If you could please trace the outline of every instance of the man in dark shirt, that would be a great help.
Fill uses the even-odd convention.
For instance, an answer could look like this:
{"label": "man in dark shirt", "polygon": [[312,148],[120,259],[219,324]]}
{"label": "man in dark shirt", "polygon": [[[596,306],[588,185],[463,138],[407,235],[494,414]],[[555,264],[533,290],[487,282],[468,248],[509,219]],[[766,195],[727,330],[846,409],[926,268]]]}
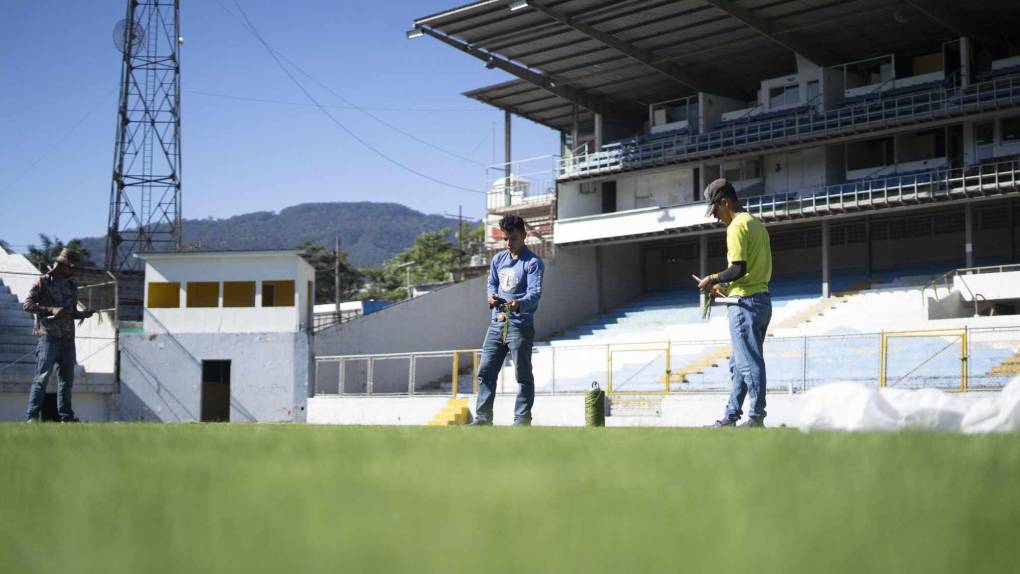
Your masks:
{"label": "man in dark shirt", "polygon": [[60,422],[78,422],[71,405],[71,389],[73,384],[76,361],[75,348],[75,320],[90,317],[95,312],[78,310],[77,284],[70,278],[76,268],[75,253],[65,248],[55,260],[53,267],[34,284],[24,304],[24,309],[35,316],[35,326],[34,333],[40,337],[36,352],[36,371],[30,391],[27,409],[27,422],[39,422],[47,383],[55,366],[58,371],[58,384],[57,405]]}
{"label": "man in dark shirt", "polygon": [[516,215],[505,215],[499,223],[507,249],[493,257],[490,267],[487,294],[492,317],[484,339],[478,378],[479,385],[474,426],[492,425],[497,378],[507,354],[511,354],[519,387],[514,414],[514,426],[530,426],[535,392],[531,360],[534,337],[534,314],[537,310],[541,295],[544,266],[543,261],[525,246],[526,229],[524,220]]}

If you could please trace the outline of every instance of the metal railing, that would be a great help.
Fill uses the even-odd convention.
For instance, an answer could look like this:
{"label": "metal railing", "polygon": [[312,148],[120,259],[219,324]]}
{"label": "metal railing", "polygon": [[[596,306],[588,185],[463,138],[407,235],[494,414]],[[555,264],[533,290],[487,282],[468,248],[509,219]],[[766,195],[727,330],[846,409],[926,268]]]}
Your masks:
{"label": "metal railing", "polygon": [[875,98],[820,112],[812,109],[802,113],[766,120],[741,123],[699,134],[679,135],[643,143],[627,144],[611,150],[579,154],[559,160],[558,179],[565,180],[606,174],[632,169],[719,157],[741,152],[767,149],[833,137],[958,116],[977,112],[1002,109],[1020,105],[1020,78],[1004,78],[979,83],[966,87],[939,88],[923,92]]}
{"label": "metal railing", "polygon": [[[1012,373],[1020,357],[1020,326],[947,329],[932,331],[884,331],[873,333],[766,338],[765,347],[769,391],[796,393],[835,381],[902,388],[935,388],[952,391],[999,389],[1020,372]],[[534,348],[532,362],[537,394],[579,394],[588,390],[593,379],[601,382],[611,395],[654,395],[726,392],[729,387],[728,354],[720,351],[729,341],[666,340],[647,342],[622,342],[581,345],[541,345]],[[476,392],[481,349],[430,352],[316,357],[315,392],[317,396],[437,395],[452,396]],[[497,393],[517,393],[512,368],[504,364],[499,374]],[[956,344],[962,348],[959,356],[945,351]]]}
{"label": "metal railing", "polygon": [[[1020,271],[1020,264],[1007,264],[1003,265],[985,266],[953,269],[937,277],[932,281],[923,287],[921,291],[922,303],[926,302],[924,298],[928,290],[931,289],[936,300],[939,300],[939,286],[945,287],[947,294],[951,293],[953,280],[958,276],[982,274],[987,273],[999,273],[1011,271]],[[970,295],[974,305],[974,316],[978,316],[978,298],[985,298],[980,294],[974,294],[962,276],[960,282]]]}
{"label": "metal railing", "polygon": [[810,190],[793,193],[758,196],[746,198],[743,206],[751,214],[763,219],[778,219],[842,211],[864,210],[887,206],[931,202],[1015,191],[1020,181],[1020,159],[1013,159],[957,168],[941,168],[919,173],[830,185],[815,191]]}

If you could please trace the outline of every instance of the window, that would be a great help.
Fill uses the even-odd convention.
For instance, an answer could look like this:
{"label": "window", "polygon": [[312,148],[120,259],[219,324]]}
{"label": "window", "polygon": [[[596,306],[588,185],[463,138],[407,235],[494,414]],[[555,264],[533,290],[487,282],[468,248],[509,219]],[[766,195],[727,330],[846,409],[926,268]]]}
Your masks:
{"label": "window", "polygon": [[847,169],[851,171],[870,168],[874,168],[891,165],[895,162],[893,154],[894,146],[893,138],[888,137],[847,144]]}
{"label": "window", "polygon": [[1020,141],[1020,116],[1003,118],[1001,123],[1002,131],[1002,142]]}
{"label": "window", "polygon": [[982,123],[975,124],[974,129],[974,137],[977,145],[990,145],[994,143],[994,122],[984,122]]}
{"label": "window", "polygon": [[255,297],[256,285],[254,281],[246,281],[244,282],[224,282],[223,287],[223,307],[255,307]]}
{"label": "window", "polygon": [[818,80],[814,80],[807,83],[806,87],[807,103],[811,105],[819,104],[820,88],[820,83]]}
{"label": "window", "polygon": [[790,106],[799,104],[799,85],[793,85],[777,87],[770,90],[770,109],[786,106]]}
{"label": "window", "polygon": [[262,286],[262,307],[287,307],[294,306],[295,302],[295,292],[294,281],[281,281],[263,281]]}
{"label": "window", "polygon": [[219,306],[219,284],[215,282],[187,282],[187,299],[186,306],[189,308],[206,308]]}
{"label": "window", "polygon": [[152,282],[148,284],[148,308],[180,308],[180,282]]}

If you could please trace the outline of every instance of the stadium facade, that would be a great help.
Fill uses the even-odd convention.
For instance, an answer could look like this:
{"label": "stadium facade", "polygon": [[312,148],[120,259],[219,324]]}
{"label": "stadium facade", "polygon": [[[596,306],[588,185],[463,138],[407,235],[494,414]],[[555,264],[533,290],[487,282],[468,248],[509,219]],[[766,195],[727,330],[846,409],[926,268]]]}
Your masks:
{"label": "stadium facade", "polygon": [[[629,252],[643,263],[636,290],[647,292],[687,283],[690,274],[723,267],[722,227],[704,217],[699,190],[720,176],[734,182],[748,210],[768,223],[776,252],[776,276],[817,276],[820,293],[831,294],[834,274],[872,277],[878,272],[908,268],[950,268],[1016,261],[1016,201],[1020,148],[1020,47],[1014,25],[1020,18],[1016,2],[758,1],[493,1],[479,2],[415,20],[409,36],[431,37],[519,79],[467,92],[467,96],[560,132],[559,158],[548,177],[519,175],[509,157],[504,180],[491,178],[489,217],[515,210],[534,222],[543,240],[562,250],[584,245],[630,244]],[[548,206],[553,208],[555,224],[547,223]]]}
{"label": "stadium facade", "polygon": [[[691,277],[725,267],[724,229],[706,216],[700,190],[718,176],[732,180],[747,210],[767,224],[774,252],[773,320],[765,347],[771,424],[797,424],[801,392],[830,383],[952,390],[999,389],[1020,372],[1020,268],[1017,263],[1017,186],[1020,164],[1020,5],[1013,1],[759,0],[486,0],[414,20],[407,37],[438,42],[516,79],[464,93],[505,113],[505,162],[489,170],[488,228],[506,213],[519,213],[530,223],[532,247],[547,259],[545,291],[536,324],[535,375],[539,393],[535,424],[581,424],[576,395],[596,380],[610,391],[612,424],[697,425],[716,417],[729,382],[725,318],[702,319]],[[309,421],[418,424],[428,420],[427,408],[414,409],[414,395],[472,392],[471,350],[479,345],[484,319],[481,280],[471,280],[317,337],[317,393],[309,404]],[[558,131],[561,145],[552,158],[510,158],[512,115]],[[409,320],[429,324],[429,337],[398,329]],[[410,398],[366,398],[379,393],[402,393]],[[505,391],[514,391],[512,375],[504,370]]]}

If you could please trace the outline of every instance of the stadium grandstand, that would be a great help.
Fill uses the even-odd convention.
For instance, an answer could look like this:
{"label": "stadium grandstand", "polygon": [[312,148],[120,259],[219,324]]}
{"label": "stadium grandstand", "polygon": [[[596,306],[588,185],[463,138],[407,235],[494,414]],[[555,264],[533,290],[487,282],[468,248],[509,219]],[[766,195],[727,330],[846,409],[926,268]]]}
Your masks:
{"label": "stadium grandstand", "polygon": [[[734,182],[745,208],[768,225],[773,247],[775,312],[766,349],[770,388],[794,393],[835,380],[914,388],[998,389],[1017,373],[1020,347],[1020,268],[1017,264],[1016,209],[1020,171],[1020,37],[1015,27],[1020,7],[1013,1],[724,1],[487,0],[416,19],[407,36],[442,43],[516,78],[464,94],[506,112],[506,161],[489,169],[488,227],[506,213],[518,213],[529,222],[534,249],[550,261],[535,360],[538,389],[550,393],[579,392],[598,379],[624,405],[625,393],[649,393],[634,404],[661,415],[661,399],[727,389],[729,348],[724,317],[702,322],[699,296],[689,277],[725,267],[724,228],[705,216],[701,190],[719,176]],[[381,343],[387,312],[319,338],[317,390],[325,394],[461,392],[472,387],[474,351],[480,340],[484,309],[473,315],[451,303],[478,286],[435,292],[421,316],[437,323],[446,335]],[[510,152],[512,114],[559,132],[560,149],[549,158],[513,159]],[[507,392],[513,392],[512,369],[506,369]],[[447,309],[459,319],[436,319]],[[395,371],[381,376],[384,361]],[[388,358],[368,368],[385,350]]]}

